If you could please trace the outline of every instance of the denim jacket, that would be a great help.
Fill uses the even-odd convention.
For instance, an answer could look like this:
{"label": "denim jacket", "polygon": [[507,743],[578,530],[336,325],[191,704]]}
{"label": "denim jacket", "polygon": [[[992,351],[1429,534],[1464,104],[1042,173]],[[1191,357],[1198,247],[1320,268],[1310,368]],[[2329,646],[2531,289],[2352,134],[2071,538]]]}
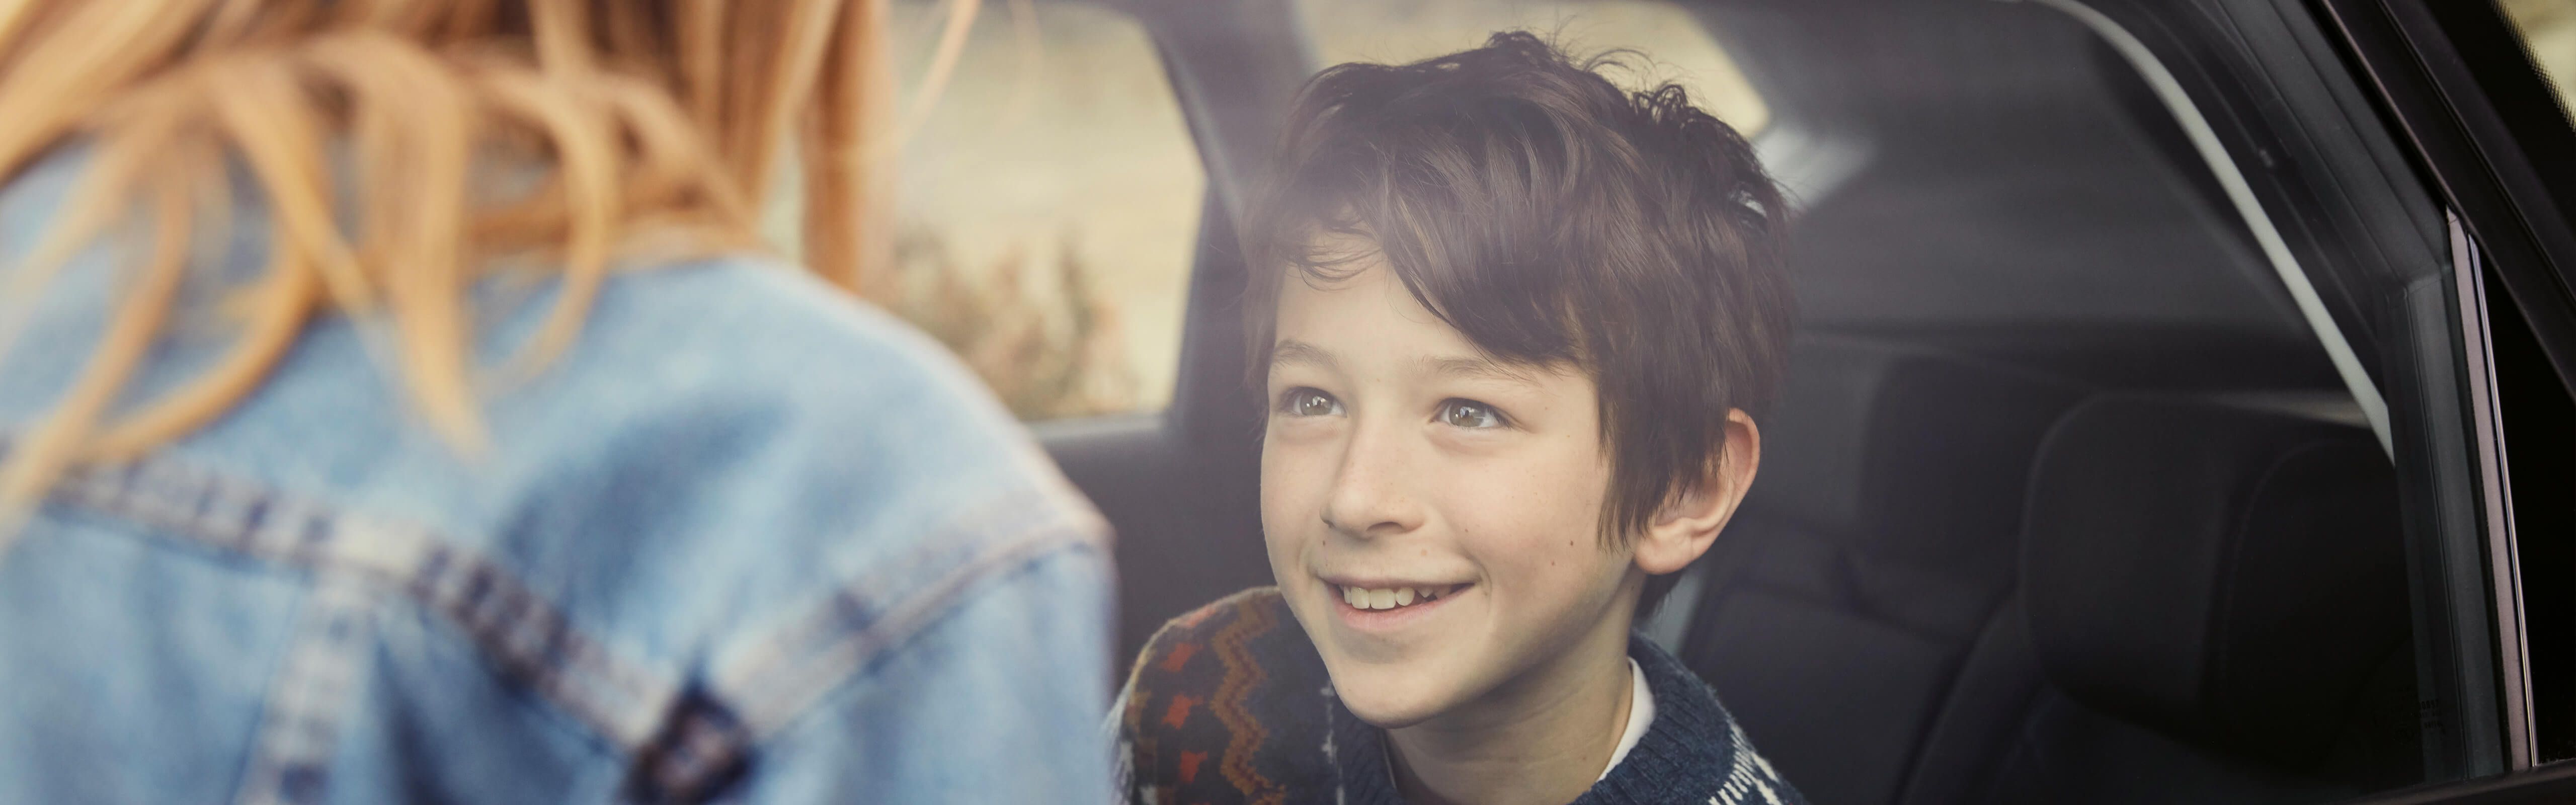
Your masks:
{"label": "denim jacket", "polygon": [[[742,257],[615,274],[567,355],[526,379],[487,378],[480,400],[490,448],[468,456],[435,437],[409,406],[382,322],[329,314],[313,323],[261,387],[209,426],[129,464],[76,471],[57,484],[0,561],[0,802],[1041,802],[1107,787],[1106,749],[1093,725],[1106,704],[1111,593],[1103,523],[980,385],[932,342],[886,315],[840,299],[794,268]],[[0,322],[24,325],[0,350],[0,433],[23,438],[87,363],[125,268],[110,238],[28,299],[0,299]],[[218,359],[231,344],[206,288],[189,288],[161,346],[128,386],[128,400],[155,398]],[[61,204],[82,163],[76,152],[40,163],[0,191],[0,270],[13,270]],[[550,311],[553,283],[499,277],[475,290],[479,366],[499,366]],[[225,241],[200,251],[232,272],[263,266],[265,222],[246,201]]]}

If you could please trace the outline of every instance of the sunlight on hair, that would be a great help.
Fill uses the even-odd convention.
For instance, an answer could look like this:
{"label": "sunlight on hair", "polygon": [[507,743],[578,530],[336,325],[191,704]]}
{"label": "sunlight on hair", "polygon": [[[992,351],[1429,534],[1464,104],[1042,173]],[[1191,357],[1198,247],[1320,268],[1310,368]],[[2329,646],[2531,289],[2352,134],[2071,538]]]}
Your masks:
{"label": "sunlight on hair", "polygon": [[1748,137],[1761,133],[1770,120],[1766,105],[1699,16],[1671,0],[1295,0],[1300,19],[1310,31],[1321,65],[1355,61],[1400,64],[1480,46],[1495,31],[1528,29],[1582,56],[1623,47],[1637,51],[1618,60],[1635,74],[1612,76],[1621,85],[1635,90],[1669,81],[1685,86],[1694,102]]}

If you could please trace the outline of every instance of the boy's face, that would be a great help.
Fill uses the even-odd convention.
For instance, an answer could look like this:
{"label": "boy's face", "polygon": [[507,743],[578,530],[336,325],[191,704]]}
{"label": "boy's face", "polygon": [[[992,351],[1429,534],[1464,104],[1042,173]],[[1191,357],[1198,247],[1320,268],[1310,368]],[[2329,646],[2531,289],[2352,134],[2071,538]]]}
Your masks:
{"label": "boy's face", "polygon": [[1601,630],[1612,630],[1621,648],[1643,573],[1633,573],[1629,550],[1603,548],[1598,527],[1611,467],[1600,442],[1595,384],[1581,370],[1495,363],[1415,301],[1379,258],[1372,257],[1353,278],[1319,290],[1291,276],[1279,297],[1261,480],[1262,516],[1270,561],[1286,601],[1317,646],[1344,704],[1364,720],[1384,728],[1411,726],[1544,674],[1578,645],[1601,645]]}

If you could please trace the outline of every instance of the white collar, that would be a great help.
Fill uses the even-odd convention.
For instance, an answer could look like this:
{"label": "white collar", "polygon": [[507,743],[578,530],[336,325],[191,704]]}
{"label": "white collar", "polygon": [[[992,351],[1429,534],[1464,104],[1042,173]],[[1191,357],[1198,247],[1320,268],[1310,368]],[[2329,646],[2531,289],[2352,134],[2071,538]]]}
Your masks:
{"label": "white collar", "polygon": [[1632,671],[1632,697],[1626,725],[1612,755],[1596,783],[1603,779],[1620,763],[1643,738],[1655,716],[1653,696],[1641,666],[1631,657],[1628,661]]}

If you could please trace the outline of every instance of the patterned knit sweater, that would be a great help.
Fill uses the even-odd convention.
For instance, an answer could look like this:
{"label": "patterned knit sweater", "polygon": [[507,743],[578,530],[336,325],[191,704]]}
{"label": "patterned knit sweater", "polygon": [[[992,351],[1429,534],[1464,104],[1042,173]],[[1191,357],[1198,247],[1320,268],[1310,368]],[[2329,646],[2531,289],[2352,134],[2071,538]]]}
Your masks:
{"label": "patterned knit sweater", "polygon": [[[1171,621],[1147,643],[1112,716],[1119,737],[1117,765],[1125,801],[1139,805],[1191,805],[1329,803],[1336,805],[1403,805],[1387,765],[1385,733],[1353,716],[1335,697],[1321,659],[1274,587],[1241,592]],[[1574,804],[1681,803],[1716,805],[1776,805],[1805,802],[1755,751],[1703,682],[1662,649],[1640,636],[1631,638],[1629,650],[1649,682],[1655,715],[1640,743]]]}

